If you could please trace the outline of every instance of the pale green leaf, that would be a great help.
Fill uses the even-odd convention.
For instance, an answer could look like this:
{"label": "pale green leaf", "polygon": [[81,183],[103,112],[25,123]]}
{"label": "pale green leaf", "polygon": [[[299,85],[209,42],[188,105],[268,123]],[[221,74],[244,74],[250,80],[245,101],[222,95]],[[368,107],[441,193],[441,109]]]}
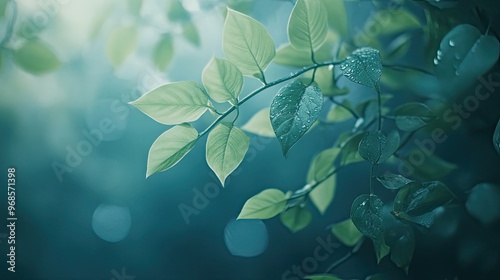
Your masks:
{"label": "pale green leaf", "polygon": [[380,56],[379,51],[372,48],[362,48],[354,51],[340,66],[344,76],[353,82],[367,86],[377,90],[379,87],[380,78],[382,73],[382,65]]}
{"label": "pale green leaf", "polygon": [[322,1],[312,0],[298,0],[295,5],[290,16],[288,24],[288,36],[290,43],[295,49],[305,51],[313,52],[317,51],[326,40],[327,32],[327,13]]}
{"label": "pale green leaf", "polygon": [[[325,96],[333,96],[344,95],[349,93],[349,89],[346,87],[341,88],[337,87],[335,80],[334,73],[334,67],[321,67],[316,70],[314,77],[314,81],[321,90],[322,94]],[[311,71],[303,75],[308,78],[312,78],[312,71]]]}
{"label": "pale green leaf", "polygon": [[275,134],[271,124],[270,117],[270,108],[269,107],[262,109],[253,116],[246,124],[242,126],[242,129],[246,131],[260,136],[267,137],[275,137]]}
{"label": "pale green leaf", "polygon": [[378,34],[379,35],[391,35],[403,32],[408,32],[422,27],[417,17],[411,13],[407,10],[403,9],[400,9],[395,12],[387,10],[381,10],[373,14],[371,18],[366,21],[367,23],[364,30],[371,30],[369,24],[371,24],[375,21],[376,22],[388,22],[388,24],[385,24]]}
{"label": "pale green leaf", "polygon": [[345,245],[350,247],[355,245],[363,236],[363,234],[358,230],[354,224],[351,219],[348,219],[344,221],[334,225],[331,230],[338,240],[342,242]]}
{"label": "pale green leaf", "polygon": [[328,25],[344,40],[349,39],[349,25],[348,14],[345,5],[344,0],[321,0],[325,6],[327,13],[328,21]]}
{"label": "pale green leaf", "polygon": [[201,47],[201,42],[200,40],[199,33],[195,24],[191,21],[189,21],[183,25],[182,35],[188,42],[197,47]]}
{"label": "pale green leaf", "polygon": [[127,0],[127,2],[129,10],[130,13],[135,16],[139,16],[140,14],[141,9],[143,2],[143,0]]}
{"label": "pale green leaf", "polygon": [[150,91],[135,101],[130,103],[139,109],[144,113],[156,121],[168,125],[194,121],[198,119],[209,107],[208,98],[204,90],[198,83],[191,81],[184,81],[163,85]]}
{"label": "pale green leaf", "polygon": [[203,71],[202,77],[203,83],[210,97],[217,102],[221,102],[230,101],[233,105],[238,103],[238,97],[241,91],[243,84],[243,77],[241,71],[231,62],[225,59],[213,57]]}
{"label": "pale green leaf", "polygon": [[122,26],[113,28],[109,35],[106,46],[106,54],[110,62],[114,67],[118,67],[136,50],[138,43],[138,33],[137,29],[133,26]]}
{"label": "pale green leaf", "polygon": [[169,7],[168,5],[167,17],[170,21],[175,22],[185,22],[189,20],[190,20],[190,15],[185,9],[182,4],[180,0],[171,0]]}
{"label": "pale green leaf", "polygon": [[360,132],[356,134],[349,137],[341,146],[342,151],[341,152],[341,164],[343,165],[347,165],[349,164],[359,162],[364,160],[361,156],[358,151],[359,149],[359,144],[364,135],[364,134]]}
{"label": "pale green leaf", "polygon": [[311,222],[313,217],[311,212],[307,208],[299,206],[295,206],[287,210],[280,215],[280,219],[285,226],[293,233],[297,232],[303,229],[308,226]]}
{"label": "pale green leaf", "polygon": [[344,105],[342,106],[338,106],[340,105],[333,104],[327,114],[326,119],[327,122],[342,122],[355,117],[346,109],[343,107],[344,106],[351,108],[352,106],[348,100],[343,100],[341,104]]}
{"label": "pale green leaf", "polygon": [[307,175],[307,179],[308,183],[312,184],[313,182],[318,181],[324,178],[328,173],[334,169],[334,163],[336,159],[340,152],[340,148],[335,147],[324,150],[316,156],[314,158],[311,164]]}
{"label": "pale green leaf", "polygon": [[33,74],[44,74],[56,70],[61,64],[58,58],[50,48],[44,43],[36,39],[28,41],[17,50],[13,54],[14,62],[24,70]]}
{"label": "pale green leaf", "polygon": [[319,88],[314,85],[308,86],[297,80],[280,89],[273,100],[270,110],[270,117],[274,132],[281,145],[283,153],[286,156],[289,150],[309,129],[318,118],[323,104],[323,97]]}
{"label": "pale green leaf", "polygon": [[223,49],[226,57],[236,65],[240,69],[243,74],[255,77],[264,81],[264,71],[275,55],[275,48],[273,40],[262,24],[248,16],[228,8],[227,16],[224,24],[223,39]]}
{"label": "pale green leaf", "polygon": [[333,200],[335,194],[336,184],[336,176],[332,175],[327,179],[317,186],[309,193],[309,197],[311,201],[315,206],[321,214],[324,214],[330,205]]}
{"label": "pale green leaf", "polygon": [[182,124],[174,127],[168,130],[158,137],[152,145],[149,152],[146,178],[155,173],[167,170],[179,162],[194,146],[198,138],[198,133],[195,128],[187,124]]}
{"label": "pale green leaf", "polygon": [[287,203],[287,199],[285,194],[281,191],[277,189],[267,189],[249,199],[244,205],[237,219],[268,219],[273,217],[279,214],[284,210]]}
{"label": "pale green leaf", "polygon": [[153,60],[157,68],[161,71],[165,71],[171,62],[174,56],[174,45],[173,38],[171,34],[166,34],[158,41],[153,50]]}
{"label": "pale green leaf", "polygon": [[[295,67],[305,67],[313,65],[314,63],[311,58],[311,50],[298,50],[293,47],[289,44],[285,44],[278,49],[275,57],[273,61],[278,64],[283,65]],[[339,39],[337,35],[333,34],[332,32],[328,32],[326,41],[318,50],[314,52],[314,57],[316,61],[329,61],[333,60],[333,51],[335,42]]]}
{"label": "pale green leaf", "polygon": [[11,1],[9,0],[0,0],[0,19],[2,19],[5,15],[6,8],[8,4]]}
{"label": "pale green leaf", "polygon": [[309,275],[305,277],[305,279],[314,280],[341,280],[341,278],[339,278],[333,275],[327,274],[319,274],[315,275]]}
{"label": "pale green leaf", "polygon": [[249,147],[249,137],[240,129],[229,122],[223,122],[216,126],[210,133],[207,140],[206,151],[206,156],[207,162],[210,167],[215,173],[223,186],[227,176],[233,172],[239,165],[242,161]]}

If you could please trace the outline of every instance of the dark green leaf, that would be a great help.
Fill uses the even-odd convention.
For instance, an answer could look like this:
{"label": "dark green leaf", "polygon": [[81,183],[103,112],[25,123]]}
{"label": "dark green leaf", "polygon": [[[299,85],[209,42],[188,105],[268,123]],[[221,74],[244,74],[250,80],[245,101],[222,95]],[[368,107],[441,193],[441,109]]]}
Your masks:
{"label": "dark green leaf", "polygon": [[386,245],[383,238],[375,240],[373,240],[373,242],[377,263],[381,263],[380,262],[384,257],[388,255],[390,251],[390,247]]}
{"label": "dark green leaf", "polygon": [[431,121],[435,119],[435,116],[431,110],[424,104],[414,102],[416,103],[408,103],[403,105],[399,107],[395,110],[394,114],[396,118],[396,124],[398,128],[404,131],[413,131],[421,128],[428,125]]}
{"label": "dark green leaf", "polygon": [[[403,156],[403,164],[405,171],[405,176],[413,176],[421,179],[428,180],[436,180],[441,178],[447,175],[451,172],[457,168],[457,165],[446,161],[432,154],[426,155],[421,149],[416,149],[411,151],[408,156]],[[419,159],[414,159],[417,154]]]}
{"label": "dark green leaf", "polygon": [[375,241],[383,241],[382,216],[383,206],[383,202],[375,195],[368,195],[364,194],[356,198],[353,203],[351,209],[350,215],[352,220],[354,224],[361,233]]}
{"label": "dark green leaf", "polygon": [[500,119],[496,127],[493,138],[493,143],[496,150],[499,155],[500,153]]}
{"label": "dark green leaf", "polygon": [[446,204],[453,200],[454,196],[448,188],[442,182],[436,181],[431,181],[429,182],[412,182],[402,187],[395,198],[393,210],[396,215],[407,214],[411,216],[419,216],[429,212],[439,206]]}
{"label": "dark green leaf", "polygon": [[308,226],[312,220],[312,214],[307,208],[299,206],[295,206],[287,210],[280,215],[280,218],[282,222],[288,229],[294,233],[299,231]]}
{"label": "dark green leaf", "polygon": [[273,217],[281,213],[285,208],[287,201],[285,194],[281,191],[277,189],[267,189],[254,196],[248,200],[244,205],[237,219],[268,219]]}
{"label": "dark green leaf", "polygon": [[389,172],[387,172],[387,174],[383,176],[377,177],[377,180],[388,189],[399,189],[405,185],[413,181],[401,175],[397,174],[393,174]]}
{"label": "dark green leaf", "polygon": [[16,51],[13,54],[14,61],[18,65],[24,70],[33,74],[44,74],[55,70],[62,64],[52,50],[42,42],[36,39],[33,40],[29,40]]}
{"label": "dark green leaf", "polygon": [[315,0],[297,0],[296,4],[295,4],[289,19],[288,26],[288,37],[291,44],[297,50],[313,52],[317,51],[325,41],[327,33],[327,14],[322,2]]}
{"label": "dark green leaf", "polygon": [[319,88],[314,85],[308,86],[297,80],[280,89],[273,101],[270,110],[270,118],[275,134],[281,145],[283,153],[286,156],[289,150],[308,130],[318,118],[323,104],[323,97]]}
{"label": "dark green leaf", "polygon": [[243,74],[255,77],[261,80],[264,80],[263,72],[275,56],[275,48],[273,40],[262,24],[248,16],[228,8],[228,13],[224,24],[223,39],[223,49],[226,56],[232,62],[240,69]]}
{"label": "dark green leaf", "polygon": [[174,45],[173,38],[171,34],[166,34],[159,40],[155,47],[153,51],[153,60],[157,68],[161,71],[165,71],[174,57]]}
{"label": "dark green leaf", "polygon": [[250,139],[242,130],[235,126],[230,122],[223,122],[215,127],[208,136],[206,148],[206,159],[209,166],[215,173],[223,186],[228,175],[232,173],[239,165],[242,161],[249,147]]}
{"label": "dark green leaf", "polygon": [[354,246],[363,236],[363,234],[358,230],[350,218],[346,220],[333,226],[331,230],[332,232],[344,245],[349,246]]}
{"label": "dark green leaf", "polygon": [[500,49],[500,45],[497,39],[493,36],[483,35],[476,27],[466,24],[455,26],[442,40],[434,60],[436,76],[447,86],[442,87],[446,92],[443,94],[450,96],[466,89],[475,83],[477,78],[487,72],[498,60]]}
{"label": "dark green leaf", "polygon": [[500,187],[496,185],[488,183],[482,183],[475,186],[472,190],[467,199],[466,206],[469,213],[484,224],[492,224],[500,220]]}
{"label": "dark green leaf", "polygon": [[377,90],[379,87],[379,83],[382,72],[382,65],[380,57],[379,51],[372,48],[363,48],[355,50],[340,66],[340,70],[341,69],[345,77],[354,82],[360,84],[370,87]]}
{"label": "dark green leaf", "polygon": [[314,280],[341,280],[341,279],[333,275],[327,274],[318,274],[316,275],[310,275],[305,277],[305,279]]}
{"label": "dark green leaf", "polygon": [[156,121],[166,125],[195,121],[209,108],[207,95],[203,89],[198,83],[190,81],[183,81],[164,85],[154,89],[141,97],[137,100],[130,103],[139,109],[147,115]]}
{"label": "dark green leaf", "polygon": [[380,131],[370,131],[365,133],[359,144],[359,153],[364,159],[369,161],[374,164],[378,164],[383,162],[387,160],[398,148],[400,139],[398,133],[394,131],[388,136],[384,133]]}
{"label": "dark green leaf", "polygon": [[149,152],[146,177],[148,177],[152,174],[167,170],[179,162],[194,146],[198,138],[198,134],[195,128],[187,124],[181,124],[183,125],[178,125],[168,130],[158,137],[152,145]]}

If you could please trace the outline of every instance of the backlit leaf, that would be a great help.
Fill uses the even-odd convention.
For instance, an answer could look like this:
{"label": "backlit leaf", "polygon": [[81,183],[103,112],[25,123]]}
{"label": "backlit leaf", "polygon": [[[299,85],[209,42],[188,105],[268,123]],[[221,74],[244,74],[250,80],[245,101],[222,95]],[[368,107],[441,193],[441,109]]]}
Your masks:
{"label": "backlit leaf", "polygon": [[349,246],[354,246],[363,236],[363,234],[358,230],[354,224],[351,219],[348,219],[344,221],[334,225],[331,230],[332,232],[344,245]]}
{"label": "backlit leaf", "polygon": [[294,233],[299,231],[308,226],[312,220],[312,214],[307,208],[299,206],[295,206],[287,210],[280,215],[280,218],[282,222],[290,231]]}
{"label": "backlit leaf", "polygon": [[171,62],[174,55],[174,49],[173,38],[171,34],[166,34],[161,38],[155,46],[153,50],[153,60],[157,68],[161,71],[165,71]]}
{"label": "backlit leaf", "polygon": [[243,85],[243,77],[241,71],[231,62],[225,59],[213,57],[203,71],[202,78],[203,82],[210,97],[217,102],[222,102],[229,101],[233,104],[237,104],[239,95]]}
{"label": "backlit leaf", "polygon": [[286,205],[287,201],[285,194],[281,191],[277,189],[267,189],[249,199],[245,204],[238,217],[238,219],[268,219],[273,217],[281,213],[284,209]]}
{"label": "backlit leaf", "polygon": [[311,0],[298,0],[295,5],[290,16],[288,24],[288,37],[291,44],[295,49],[305,51],[314,52],[318,50],[325,41],[327,33],[327,17],[326,10],[322,2],[323,1]]}
{"label": "backlit leaf", "polygon": [[137,29],[133,26],[121,26],[112,29],[107,41],[106,49],[106,53],[108,58],[110,62],[114,67],[118,67],[136,50],[138,43],[138,33]]}
{"label": "backlit leaf", "polygon": [[246,131],[260,136],[267,137],[275,137],[274,131],[271,124],[270,117],[270,108],[269,107],[262,109],[253,116],[246,124],[242,126],[242,129]]}
{"label": "backlit leaf", "polygon": [[28,41],[17,50],[13,54],[14,62],[18,65],[24,70],[33,74],[44,74],[55,70],[62,64],[52,50],[44,43],[36,39]]}

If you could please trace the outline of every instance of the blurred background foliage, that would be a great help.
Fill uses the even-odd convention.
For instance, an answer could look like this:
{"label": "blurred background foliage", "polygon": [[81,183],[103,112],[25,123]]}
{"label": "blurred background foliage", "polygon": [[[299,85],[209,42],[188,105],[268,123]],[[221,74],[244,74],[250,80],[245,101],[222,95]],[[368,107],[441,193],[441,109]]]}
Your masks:
{"label": "blurred background foliage", "polygon": [[[312,253],[317,244],[316,237],[326,237],[328,225],[347,219],[352,200],[365,189],[367,165],[358,164],[338,176],[337,191],[331,207],[322,215],[316,211],[312,225],[294,235],[276,219],[264,222],[267,229],[265,253],[252,258],[241,258],[224,244],[225,227],[236,217],[245,201],[264,188],[273,187],[288,190],[303,185],[311,158],[319,151],[331,146],[336,140],[339,132],[349,129],[352,124],[344,122],[334,126],[319,126],[305,136],[285,161],[277,141],[255,136],[251,140],[252,152],[218,195],[186,220],[179,210],[181,204],[193,205],[193,200],[208,183],[220,184],[203,160],[204,146],[199,145],[180,163],[169,171],[145,179],[147,153],[151,144],[166,128],[126,104],[163,83],[184,80],[200,80],[200,73],[212,56],[221,56],[222,27],[227,6],[250,15],[265,25],[278,47],[287,43],[286,25],[294,1],[186,0],[130,0],[126,1],[34,0],[12,1],[0,0],[0,154],[3,180],[8,166],[16,166],[18,183],[17,273],[13,276],[1,270],[2,279],[112,279],[122,268],[139,279],[280,279],[283,273]],[[345,1],[345,12],[329,9],[335,27],[334,38],[354,38],[336,47],[346,54],[354,47],[371,46],[381,50],[384,63],[411,65],[432,72],[436,51],[443,36],[456,24],[469,23],[494,35],[500,32],[499,9],[495,1],[395,1],[407,11],[373,36],[366,36],[366,23],[394,2],[384,1]],[[360,279],[380,269],[391,279],[480,279],[494,278],[498,273],[499,254],[498,223],[487,227],[466,214],[463,208],[443,208],[438,217],[443,222],[428,235],[417,234],[417,246],[409,277],[385,260],[378,268],[370,246],[363,246],[359,254],[337,270],[336,275]],[[499,115],[497,93],[456,130],[451,132],[446,144],[438,146],[436,154],[460,166],[445,178],[451,189],[463,195],[479,182],[500,183],[498,156],[490,143]],[[384,70],[383,85],[398,97],[388,103],[426,98],[439,103],[462,99],[467,90],[441,101],[433,86],[433,76],[416,71],[403,72]],[[109,219],[122,218],[127,232],[119,242],[99,234],[98,227],[112,222],[98,213],[109,208],[101,204],[116,206]],[[240,118],[242,125],[260,108],[268,106],[275,91],[270,89],[247,103]],[[272,64],[266,74],[273,79],[289,74],[294,68]],[[366,99],[365,88],[350,85],[353,101]],[[321,266],[325,268],[349,249],[341,247]],[[245,78],[244,93],[256,87],[257,81]],[[200,128],[208,125],[213,117],[207,114],[199,121]],[[347,18],[348,25],[338,26],[341,17]],[[3,240],[0,246],[2,255],[8,251]],[[110,121],[108,129],[103,129],[103,120]],[[97,134],[103,139],[91,142]]]}

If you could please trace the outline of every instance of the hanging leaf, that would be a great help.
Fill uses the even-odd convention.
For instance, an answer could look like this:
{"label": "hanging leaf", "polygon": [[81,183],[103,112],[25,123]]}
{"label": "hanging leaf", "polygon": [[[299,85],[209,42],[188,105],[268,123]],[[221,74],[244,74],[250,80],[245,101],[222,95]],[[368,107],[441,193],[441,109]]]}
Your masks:
{"label": "hanging leaf", "polygon": [[413,255],[415,244],[415,240],[414,233],[412,227],[406,224],[401,222],[397,219],[391,214],[388,208],[384,208],[383,222],[384,226],[384,238],[386,245],[390,246],[391,255],[391,259],[397,266],[402,268],[406,268],[410,265]]}
{"label": "hanging leaf", "polygon": [[356,50],[340,65],[340,69],[341,69],[345,77],[354,82],[360,84],[370,87],[378,91],[381,76],[382,72],[382,65],[380,57],[379,51],[372,48],[362,48]]}
{"label": "hanging leaf", "polygon": [[229,101],[234,105],[238,103],[238,97],[243,86],[243,77],[241,71],[231,62],[224,59],[213,57],[203,71],[202,78],[204,84],[210,97],[217,102],[222,102]]}
{"label": "hanging leaf", "polygon": [[224,24],[223,39],[223,49],[226,57],[238,67],[244,75],[254,76],[264,82],[264,71],[275,55],[275,48],[273,40],[262,24],[248,16],[228,8],[228,13]]}
{"label": "hanging leaf", "polygon": [[152,145],[149,151],[146,178],[155,173],[167,170],[179,162],[194,146],[198,138],[198,133],[195,128],[187,124],[181,124],[183,125],[178,125],[168,130],[158,137]]}
{"label": "hanging leaf", "polygon": [[334,163],[336,159],[340,152],[340,148],[335,147],[328,149],[324,150],[316,156],[311,163],[307,176],[307,180],[310,184],[316,181],[323,179],[328,173],[334,169]]}
{"label": "hanging leaf", "polygon": [[364,159],[369,161],[374,164],[378,164],[383,162],[387,160],[398,149],[400,140],[399,135],[396,131],[391,132],[388,137],[384,132],[378,131],[367,131],[364,135],[359,144],[359,153]]}
{"label": "hanging leaf", "polygon": [[394,201],[393,209],[395,214],[398,215],[406,214],[412,216],[417,216],[422,215],[431,211],[437,207],[448,203],[453,200],[454,196],[448,188],[442,182],[436,181],[432,181],[428,182],[412,182],[402,187],[399,191]]}
{"label": "hanging leaf", "polygon": [[349,28],[348,13],[346,9],[344,0],[321,0],[325,6],[327,14],[328,21],[328,25],[344,40],[349,39]]}
{"label": "hanging leaf", "polygon": [[341,163],[342,165],[346,165],[358,162],[363,161],[363,159],[360,155],[358,151],[360,149],[358,149],[360,142],[364,135],[362,132],[358,132],[358,133],[348,138],[341,147],[342,151],[341,152]]}
{"label": "hanging leaf", "polygon": [[[273,61],[278,64],[287,66],[298,67],[305,67],[313,65],[314,63],[311,58],[311,53],[309,49],[305,51],[296,49],[289,44],[285,44],[278,49],[275,57]],[[328,33],[327,37],[327,41],[314,53],[315,60],[320,61],[331,61],[333,58],[332,51],[334,47],[334,42],[339,39],[329,33]]]}
{"label": "hanging leaf", "polygon": [[312,214],[307,208],[299,206],[295,206],[287,210],[280,215],[280,218],[283,224],[293,233],[297,232],[303,229],[309,225],[312,220]]}
{"label": "hanging leaf", "polygon": [[500,119],[496,127],[493,138],[493,143],[496,150],[499,155],[500,153]]}
{"label": "hanging leaf", "polygon": [[308,130],[318,118],[323,104],[323,97],[319,88],[314,85],[308,86],[297,80],[281,88],[273,100],[270,110],[270,118],[273,129],[282,147],[283,155],[286,156],[289,150]]}
{"label": "hanging leaf", "polygon": [[450,96],[468,88],[475,83],[478,77],[488,72],[491,67],[495,65],[498,59],[500,51],[500,45],[498,41],[494,36],[482,35],[480,31],[474,26],[466,24],[462,24],[457,26],[444,36],[441,42],[434,62],[436,75],[446,87],[443,87],[446,96]]}
{"label": "hanging leaf", "polygon": [[352,221],[358,230],[364,235],[370,238],[375,241],[379,241],[383,240],[382,217],[383,202],[375,195],[367,195],[365,194],[360,196],[355,199],[352,205],[350,214]]}
{"label": "hanging leaf", "polygon": [[291,44],[295,49],[305,51],[313,52],[313,53],[319,49],[325,41],[327,34],[327,13],[322,1],[312,0],[298,0],[295,5],[290,16],[288,24],[288,37]]}
{"label": "hanging leaf", "polygon": [[165,71],[170,64],[174,56],[174,44],[172,35],[168,33],[163,36],[162,37],[155,46],[153,53],[153,60],[157,69],[161,71]]}
{"label": "hanging leaf", "polygon": [[363,237],[363,234],[358,230],[354,224],[351,219],[348,219],[344,221],[334,225],[331,230],[332,232],[337,238],[341,242],[346,246],[352,247],[353,246]]}
{"label": "hanging leaf", "polygon": [[106,53],[109,60],[111,64],[116,68],[120,66],[136,49],[138,44],[138,33],[137,29],[133,26],[121,26],[112,29],[107,41],[106,49]]}
{"label": "hanging leaf", "polygon": [[378,265],[382,259],[389,254],[390,250],[390,247],[386,245],[383,238],[381,239],[373,240],[373,243],[377,262]]}
{"label": "hanging leaf", "polygon": [[210,133],[207,140],[206,155],[207,162],[210,167],[215,173],[223,186],[228,175],[232,173],[239,165],[242,161],[249,147],[249,137],[240,129],[229,122],[223,122],[215,127]]}
{"label": "hanging leaf", "polygon": [[387,172],[387,174],[383,176],[377,177],[377,179],[382,185],[388,189],[392,189],[394,190],[399,189],[409,183],[413,182],[413,181],[401,175],[397,174],[393,174],[389,172]]}
{"label": "hanging leaf", "polygon": [[286,195],[281,191],[277,189],[267,189],[256,195],[248,200],[243,207],[237,219],[268,219],[273,217],[281,213],[285,208],[287,201]]}
{"label": "hanging leaf", "polygon": [[164,85],[152,90],[135,101],[130,103],[157,122],[168,125],[194,121],[198,119],[209,107],[208,102],[208,98],[205,92],[198,83],[190,81],[184,81]]}
{"label": "hanging leaf", "polygon": [[270,121],[270,108],[268,107],[263,109],[262,109],[253,116],[246,124],[242,126],[242,129],[246,131],[260,136],[267,137],[276,137]]}
{"label": "hanging leaf", "polygon": [[52,50],[47,47],[44,43],[36,39],[28,41],[23,45],[18,50],[13,53],[14,62],[24,70],[33,74],[39,75],[54,71],[62,64]]}
{"label": "hanging leaf", "polygon": [[341,280],[341,279],[333,275],[327,274],[318,274],[316,275],[311,275],[305,276],[305,279],[314,280]]}
{"label": "hanging leaf", "polygon": [[201,43],[198,31],[195,24],[191,21],[189,21],[183,25],[182,35],[188,42],[197,47],[201,47]]}
{"label": "hanging leaf", "polygon": [[416,103],[408,103],[396,108],[394,114],[396,118],[396,126],[400,129],[407,132],[414,131],[421,128],[426,126],[436,118],[433,112],[424,104],[414,102]]}
{"label": "hanging leaf", "polygon": [[335,195],[336,185],[336,176],[332,175],[327,179],[317,186],[309,193],[309,197],[311,201],[322,215],[325,214],[326,210],[330,205],[333,200]]}
{"label": "hanging leaf", "polygon": [[466,206],[468,212],[482,223],[486,225],[492,224],[500,220],[500,187],[496,185],[488,183],[482,183],[475,186],[471,191],[467,199]]}

